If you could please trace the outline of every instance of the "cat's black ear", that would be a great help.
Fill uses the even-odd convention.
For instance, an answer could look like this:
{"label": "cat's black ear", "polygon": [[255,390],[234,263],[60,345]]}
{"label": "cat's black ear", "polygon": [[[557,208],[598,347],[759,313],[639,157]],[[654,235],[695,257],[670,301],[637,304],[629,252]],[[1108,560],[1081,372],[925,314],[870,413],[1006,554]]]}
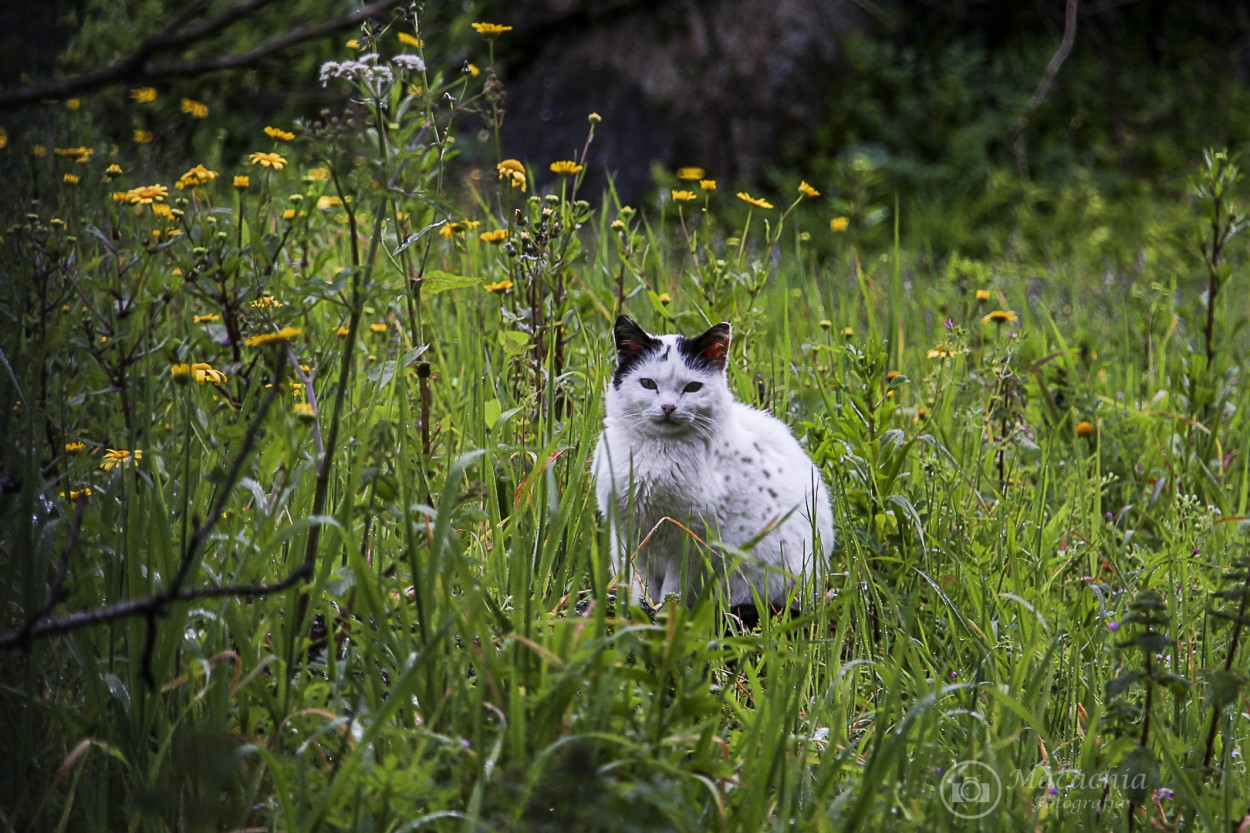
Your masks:
{"label": "cat's black ear", "polygon": [[706,371],[723,372],[726,366],[731,336],[731,326],[724,321],[715,325],[698,337],[691,339],[681,338],[678,342],[678,349],[691,367]]}
{"label": "cat's black ear", "polygon": [[636,364],[659,348],[661,342],[648,334],[629,317],[622,315],[615,321],[614,334],[617,351],[617,368],[613,378],[613,387],[619,389],[623,378],[629,373]]}
{"label": "cat's black ear", "polygon": [[622,315],[615,322],[614,333],[618,356],[618,365],[625,365],[637,360],[650,350],[654,349],[658,341],[644,331],[637,323],[627,316]]}

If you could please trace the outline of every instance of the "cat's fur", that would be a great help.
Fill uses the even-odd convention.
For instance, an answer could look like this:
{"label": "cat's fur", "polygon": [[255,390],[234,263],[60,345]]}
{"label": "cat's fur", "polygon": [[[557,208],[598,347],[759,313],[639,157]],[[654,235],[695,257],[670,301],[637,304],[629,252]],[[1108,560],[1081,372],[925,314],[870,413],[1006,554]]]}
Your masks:
{"label": "cat's fur", "polygon": [[[625,315],[615,323],[618,368],[605,394],[605,422],[593,463],[598,503],[610,526],[613,569],[635,597],[642,590],[653,603],[661,603],[668,593],[688,594],[704,587],[706,556],[680,527],[660,520],[667,517],[679,521],[714,549],[710,561],[717,574],[724,576],[731,606],[750,604],[755,593],[773,605],[808,602],[834,540],[830,499],[819,472],[783,422],[733,399],[725,372],[731,333],[729,323],[719,323],[696,338],[648,334]],[[790,597],[796,580],[806,586]]]}

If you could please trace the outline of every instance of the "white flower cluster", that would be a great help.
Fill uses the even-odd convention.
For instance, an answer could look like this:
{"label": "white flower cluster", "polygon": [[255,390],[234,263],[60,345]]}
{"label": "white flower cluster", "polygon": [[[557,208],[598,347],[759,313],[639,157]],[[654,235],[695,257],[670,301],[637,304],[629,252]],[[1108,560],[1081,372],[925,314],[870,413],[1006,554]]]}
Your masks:
{"label": "white flower cluster", "polygon": [[402,70],[419,73],[425,71],[426,67],[425,62],[419,56],[406,54],[395,55],[391,60],[393,64]]}
{"label": "white flower cluster", "polygon": [[338,62],[327,62],[322,65],[319,77],[324,88],[332,78],[344,78],[355,82],[372,96],[380,96],[383,87],[393,81],[393,72],[389,67],[377,65],[378,56],[375,52],[359,56],[359,60]]}

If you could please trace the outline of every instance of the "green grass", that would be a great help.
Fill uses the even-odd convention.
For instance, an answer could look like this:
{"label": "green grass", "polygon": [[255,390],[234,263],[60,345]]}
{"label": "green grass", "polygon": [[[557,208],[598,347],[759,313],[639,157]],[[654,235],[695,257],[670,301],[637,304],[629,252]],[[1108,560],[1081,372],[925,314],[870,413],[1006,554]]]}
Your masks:
{"label": "green grass", "polygon": [[[1212,357],[1206,355],[1206,268],[1192,237],[1209,233],[1212,199],[1097,209],[1111,239],[1061,210],[1057,226],[1023,213],[1004,221],[1002,251],[981,263],[908,246],[908,217],[893,210],[895,241],[832,231],[821,199],[749,211],[726,184],[695,202],[636,211],[578,203],[574,177],[540,198],[455,161],[455,116],[489,101],[471,79],[427,76],[354,110],[355,131],[301,129],[298,143],[271,147],[291,161],[280,173],[238,162],[198,192],[170,189],[170,219],[108,196],[180,174],[104,148],[84,162],[13,146],[3,245],[0,538],[0,627],[55,626],[0,653],[0,819],[11,829],[535,830],[1232,829],[1246,812],[1245,594],[1244,531],[1250,480],[1244,387],[1245,258],[1234,243],[1210,266],[1220,274]],[[729,628],[715,598],[665,605],[655,620],[616,604],[588,469],[612,361],[609,326],[623,295],[623,308],[656,330],[734,323],[731,387],[789,422],[820,464],[833,493],[838,535],[822,606],[747,634]],[[986,763],[1002,781],[995,813],[962,821],[943,801],[943,776],[963,760]],[[55,627],[64,617],[151,598],[151,605],[80,628]],[[226,374],[225,382],[175,380],[170,365],[202,361]],[[88,129],[49,115],[49,128],[90,147]],[[297,327],[290,340],[251,346],[244,338]],[[144,453],[104,472],[107,448]],[[1015,311],[1017,323],[982,323],[994,308]],[[506,227],[505,244],[478,237]]]}

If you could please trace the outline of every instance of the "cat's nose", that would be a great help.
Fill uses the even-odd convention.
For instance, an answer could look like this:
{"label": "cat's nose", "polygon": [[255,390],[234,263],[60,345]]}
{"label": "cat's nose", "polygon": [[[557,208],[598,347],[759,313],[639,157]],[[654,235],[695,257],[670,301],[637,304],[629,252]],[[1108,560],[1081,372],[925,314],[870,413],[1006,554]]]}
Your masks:
{"label": "cat's nose", "polygon": [[666,417],[670,416],[675,411],[677,406],[674,404],[670,404],[666,403],[661,405],[661,409],[662,409]]}

